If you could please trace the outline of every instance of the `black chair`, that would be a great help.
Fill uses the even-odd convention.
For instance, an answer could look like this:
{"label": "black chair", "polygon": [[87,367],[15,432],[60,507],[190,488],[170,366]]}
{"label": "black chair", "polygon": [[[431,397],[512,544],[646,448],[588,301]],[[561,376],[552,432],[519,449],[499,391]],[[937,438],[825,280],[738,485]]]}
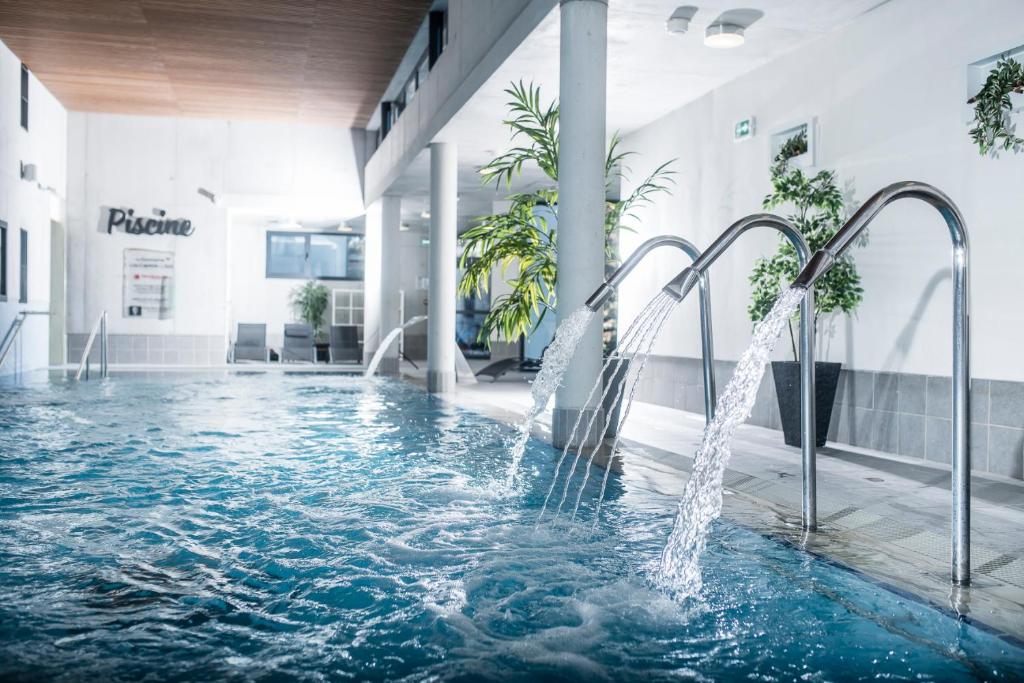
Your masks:
{"label": "black chair", "polygon": [[282,348],[281,361],[305,361],[316,362],[316,349],[313,337],[313,330],[311,325],[303,323],[296,324],[285,324],[284,329],[284,342]]}
{"label": "black chair", "polygon": [[266,324],[254,324],[238,323],[235,343],[232,345],[231,362],[242,360],[269,361],[269,348],[266,342]]}
{"label": "black chair", "polygon": [[345,362],[352,362],[359,363],[363,360],[358,337],[358,328],[354,325],[331,325],[329,333],[329,359],[330,363]]}

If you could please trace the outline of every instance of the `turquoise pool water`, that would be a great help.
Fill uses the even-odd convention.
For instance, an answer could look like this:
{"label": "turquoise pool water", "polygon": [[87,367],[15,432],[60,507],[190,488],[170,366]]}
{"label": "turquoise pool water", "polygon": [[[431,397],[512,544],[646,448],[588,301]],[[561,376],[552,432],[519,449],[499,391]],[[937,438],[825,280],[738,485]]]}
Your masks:
{"label": "turquoise pool water", "polygon": [[1006,642],[842,570],[731,524],[717,523],[705,561],[705,591],[700,599],[678,604],[657,591],[647,578],[671,525],[675,499],[651,492],[628,474],[613,477],[597,534],[589,536],[591,509],[584,509],[582,529],[534,527],[553,466],[553,450],[532,442],[525,457],[527,488],[515,497],[500,496],[513,429],[446,405],[403,383],[320,376],[168,374],[76,383],[47,378],[4,387],[0,400],[0,680],[310,680],[756,680],[1018,680],[1024,676],[1023,653]]}

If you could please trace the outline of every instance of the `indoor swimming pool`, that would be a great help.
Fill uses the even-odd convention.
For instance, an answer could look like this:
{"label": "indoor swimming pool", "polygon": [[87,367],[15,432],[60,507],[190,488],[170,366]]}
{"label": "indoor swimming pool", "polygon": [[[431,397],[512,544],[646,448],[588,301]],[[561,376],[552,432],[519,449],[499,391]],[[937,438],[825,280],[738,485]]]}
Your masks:
{"label": "indoor swimming pool", "polygon": [[678,495],[657,492],[629,472],[612,476],[598,527],[590,532],[599,478],[588,486],[576,525],[536,523],[558,452],[532,439],[522,459],[521,491],[505,490],[509,446],[516,429],[452,406],[407,383],[330,375],[215,373],[124,374],[80,384],[46,373],[5,384],[0,402],[0,679],[7,680],[760,680],[1020,680],[1024,675],[1024,651],[1005,639],[843,569],[724,520],[716,522],[703,560],[704,586],[700,598],[677,602],[658,590],[651,576],[672,525]]}

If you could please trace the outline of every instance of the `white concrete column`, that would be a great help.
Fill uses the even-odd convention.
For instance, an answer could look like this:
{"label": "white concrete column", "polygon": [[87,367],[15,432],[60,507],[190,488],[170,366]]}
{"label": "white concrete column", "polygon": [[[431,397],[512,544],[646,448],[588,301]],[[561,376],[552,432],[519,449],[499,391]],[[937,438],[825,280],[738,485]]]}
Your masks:
{"label": "white concrete column", "polygon": [[364,274],[363,364],[367,365],[377,349],[382,338],[380,314],[381,310],[381,288],[383,272],[382,254],[383,250],[382,240],[383,236],[382,222],[383,208],[383,201],[379,199],[367,207],[365,218]]}
{"label": "white concrete column", "polygon": [[[364,364],[369,362],[385,336],[398,325],[400,257],[400,219],[401,197],[394,195],[384,195],[367,208],[365,229],[364,274],[364,331],[363,350]],[[378,371],[381,374],[396,374],[398,370],[397,342],[381,361]]]}
{"label": "white concrete column", "polygon": [[[605,186],[604,177],[606,116],[607,0],[560,0],[560,135],[559,168],[557,317],[559,322],[570,316],[603,281]],[[587,397],[593,384],[601,374],[602,360],[601,324],[595,320],[577,348],[556,397],[553,419],[553,440],[556,447],[564,447],[580,411],[586,411],[585,425],[591,411],[602,411],[597,399],[587,406]],[[597,424],[603,423],[599,414]]]}
{"label": "white concrete column", "polygon": [[[383,195],[379,201],[381,205],[380,217],[381,225],[380,231],[381,239],[380,259],[381,265],[379,315],[379,327],[381,340],[402,323],[399,319],[399,298],[401,263],[400,231],[401,215],[401,197],[396,195]],[[399,370],[398,340],[392,343],[381,361],[378,372],[385,375],[397,375]]]}
{"label": "white concrete column", "polygon": [[456,295],[457,221],[457,149],[453,143],[430,143],[431,182],[431,207],[428,305],[428,333],[427,388],[432,394],[452,391],[455,386],[455,317]]}

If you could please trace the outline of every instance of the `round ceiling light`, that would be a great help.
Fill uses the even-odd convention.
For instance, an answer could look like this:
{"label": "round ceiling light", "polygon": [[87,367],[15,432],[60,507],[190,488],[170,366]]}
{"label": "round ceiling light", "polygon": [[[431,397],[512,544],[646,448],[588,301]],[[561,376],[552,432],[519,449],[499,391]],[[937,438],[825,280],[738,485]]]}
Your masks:
{"label": "round ceiling light", "polygon": [[708,47],[719,49],[735,48],[741,46],[745,41],[743,27],[734,24],[716,23],[708,26],[705,33],[704,44]]}

